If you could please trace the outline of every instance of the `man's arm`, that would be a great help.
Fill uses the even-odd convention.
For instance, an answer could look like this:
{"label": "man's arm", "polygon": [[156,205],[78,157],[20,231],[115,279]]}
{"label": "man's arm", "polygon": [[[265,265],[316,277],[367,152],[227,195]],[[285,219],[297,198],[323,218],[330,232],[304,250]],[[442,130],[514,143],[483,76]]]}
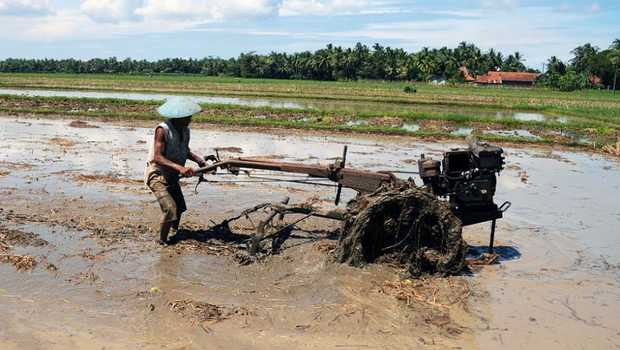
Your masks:
{"label": "man's arm", "polygon": [[171,161],[164,156],[165,148],[165,136],[163,128],[157,128],[155,133],[154,146],[154,157],[153,161],[157,164],[168,168],[178,172],[182,175],[188,177],[193,176],[194,172],[192,168],[182,166]]}
{"label": "man's arm", "polygon": [[198,164],[199,167],[204,167],[207,165],[204,159],[195,153],[190,150],[189,157],[189,159],[193,161]]}

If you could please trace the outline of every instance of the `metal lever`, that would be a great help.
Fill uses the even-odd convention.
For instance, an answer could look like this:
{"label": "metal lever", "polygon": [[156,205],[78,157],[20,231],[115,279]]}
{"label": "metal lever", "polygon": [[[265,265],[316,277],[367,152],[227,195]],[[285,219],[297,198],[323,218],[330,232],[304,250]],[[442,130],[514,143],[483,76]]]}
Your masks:
{"label": "metal lever", "polygon": [[505,212],[511,207],[512,203],[508,201],[507,201],[503,203],[498,209],[503,213]]}
{"label": "metal lever", "polygon": [[490,239],[488,251],[490,254],[494,254],[494,242],[496,227],[496,219],[494,219],[493,221],[492,219],[491,228]]}
{"label": "metal lever", "polygon": [[[339,169],[344,169],[346,165],[346,159],[348,148],[349,147],[345,145],[343,151],[342,159],[340,163]],[[337,189],[336,197],[335,201],[335,205],[338,205],[340,202],[341,194],[343,185],[339,183]]]}
{"label": "metal lever", "polygon": [[[208,180],[204,177],[204,173],[200,173],[199,177],[198,175],[198,180],[195,186],[194,191],[195,194],[198,194],[198,189],[199,185],[203,182],[208,182]],[[221,162],[218,150],[216,148],[215,152],[216,152],[215,158],[215,162]],[[210,159],[211,156],[205,156],[204,159],[206,161],[210,160],[213,161],[213,159]],[[212,172],[215,173],[215,172],[216,171]]]}
{"label": "metal lever", "polygon": [[[491,229],[489,247],[488,252],[491,254],[495,253],[494,252],[494,243],[496,227],[496,219],[493,219],[491,223]],[[505,212],[511,207],[512,203],[508,201],[505,201],[498,209],[499,211],[503,213]]]}
{"label": "metal lever", "polygon": [[199,185],[203,182],[208,182],[204,177],[203,173],[202,175],[201,173],[200,175],[194,189],[194,193],[197,194],[198,194],[198,189]]}

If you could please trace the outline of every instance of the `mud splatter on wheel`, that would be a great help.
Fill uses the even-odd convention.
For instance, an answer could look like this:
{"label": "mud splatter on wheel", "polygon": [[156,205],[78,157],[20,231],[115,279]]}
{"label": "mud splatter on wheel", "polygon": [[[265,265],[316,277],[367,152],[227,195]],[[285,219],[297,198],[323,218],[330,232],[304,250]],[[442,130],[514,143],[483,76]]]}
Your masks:
{"label": "mud splatter on wheel", "polygon": [[417,187],[411,183],[405,183],[394,187],[385,186],[371,194],[360,196],[349,204],[350,216],[343,224],[337,254],[338,260],[359,267],[376,261],[387,259],[406,265],[412,276],[419,276],[425,274],[436,274],[445,275],[459,273],[464,268],[467,245],[462,238],[462,226],[460,221],[452,212],[447,204],[425,190]]}

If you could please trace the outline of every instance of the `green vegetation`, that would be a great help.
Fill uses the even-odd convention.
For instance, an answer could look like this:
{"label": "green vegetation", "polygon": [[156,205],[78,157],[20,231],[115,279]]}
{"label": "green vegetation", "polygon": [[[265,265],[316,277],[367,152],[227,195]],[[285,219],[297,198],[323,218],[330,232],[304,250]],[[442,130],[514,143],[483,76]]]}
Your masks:
{"label": "green vegetation", "polygon": [[[135,74],[186,74],[248,78],[338,81],[375,80],[400,81],[428,81],[436,79],[444,79],[453,82],[462,82],[465,77],[460,68],[464,67],[475,76],[494,70],[511,71],[536,71],[525,66],[523,56],[518,52],[506,56],[500,52],[492,49],[486,52],[472,44],[462,42],[456,48],[424,49],[417,52],[409,53],[401,49],[382,46],[376,43],[372,48],[358,43],[353,49],[330,45],[323,49],[290,54],[273,52],[269,54],[243,53],[236,58],[227,59],[210,57],[199,59],[187,59],[177,58],[152,61],[127,59],[120,61],[115,58],[95,59],[84,61],[72,59],[22,59],[10,58],[0,62],[0,72],[11,73]],[[568,91],[590,87],[615,87],[615,79],[620,68],[620,39],[616,39],[608,50],[602,50],[587,43],[573,50],[574,58],[567,64],[554,57],[549,58],[548,70],[541,81],[542,86]]]}
{"label": "green vegetation", "polygon": [[[406,100],[393,108],[395,104],[385,102],[396,98],[391,94],[402,94],[395,88],[381,92],[373,82],[365,93],[386,94],[388,98],[378,98],[378,102],[372,103],[365,100],[353,103],[344,99],[344,95],[336,95],[337,100],[318,108],[294,109],[215,104],[206,104],[204,112],[195,118],[196,122],[201,122],[231,125],[289,128],[403,135],[438,138],[462,138],[466,135],[458,132],[463,128],[472,129],[485,140],[540,143],[552,143],[599,148],[604,145],[614,143],[620,134],[620,98],[603,92],[591,97],[583,92],[573,94],[576,99],[558,100],[574,105],[568,109],[560,104],[551,104],[551,97],[559,92],[545,91],[547,104],[535,105],[523,105],[522,111],[563,111],[562,117],[547,115],[532,120],[515,118],[512,114],[519,110],[500,108],[500,113],[496,106],[517,105],[535,97],[530,90],[510,89],[495,90],[496,94],[485,94],[492,90],[467,87],[439,87],[423,85],[416,94],[403,94],[408,96],[427,95],[421,103]],[[158,101],[133,101],[117,99],[0,96],[0,112],[15,114],[32,114],[80,117],[97,117],[109,119],[133,119],[144,120],[159,119],[155,112]],[[250,80],[247,84],[265,84],[272,89],[288,87]],[[445,96],[449,102],[433,104],[433,99],[438,101]],[[533,137],[520,135],[520,131],[528,131]],[[468,104],[463,99],[464,95],[472,102]],[[341,83],[331,83],[338,87]]]}
{"label": "green vegetation", "polygon": [[555,57],[551,57],[547,64],[548,68],[546,73],[539,79],[539,84],[545,86],[565,91],[573,91],[586,88],[591,86],[598,87],[605,86],[610,87],[615,91],[617,87],[617,74],[620,69],[620,39],[616,39],[612,44],[608,50],[602,50],[589,44],[582,45],[573,50],[574,57],[568,65]]}
{"label": "green vegetation", "polygon": [[506,56],[494,50],[484,53],[474,45],[463,42],[455,48],[425,49],[415,53],[408,53],[402,49],[387,47],[376,44],[371,48],[359,43],[354,48],[346,48],[330,45],[323,49],[290,54],[273,52],[267,55],[260,55],[252,52],[240,54],[237,58],[226,59],[209,57],[200,59],[165,59],[153,62],[128,59],[120,61],[113,57],[105,59],[94,59],[83,61],[73,59],[53,60],[7,59],[0,62],[0,72],[43,73],[99,73],[146,74],[169,73],[201,74],[211,76],[226,76],[250,78],[300,79],[323,80],[355,80],[362,79],[385,80],[430,80],[436,77],[442,77],[448,79],[460,79],[459,67],[463,65],[475,73],[483,73],[498,68],[511,71],[526,71],[522,55],[518,52]]}
{"label": "green vegetation", "polygon": [[[238,105],[222,104],[204,104],[205,110],[196,120],[202,122],[232,125],[275,127],[403,135],[438,138],[463,138],[469,128],[486,140],[573,145],[598,148],[616,142],[620,136],[620,94],[602,90],[582,90],[566,92],[540,87],[534,89],[478,87],[464,84],[435,85],[428,83],[392,82],[371,80],[351,81],[316,81],[214,77],[199,75],[166,75],[56,74],[0,74],[0,88],[70,90],[74,94],[84,91],[132,92],[232,97],[241,99]],[[0,96],[0,112],[18,114],[30,114],[131,119],[158,119],[154,111],[158,101],[132,101],[125,99],[103,99],[44,97]],[[290,103],[300,108],[280,108],[245,106],[240,104],[258,99],[265,102]]]}

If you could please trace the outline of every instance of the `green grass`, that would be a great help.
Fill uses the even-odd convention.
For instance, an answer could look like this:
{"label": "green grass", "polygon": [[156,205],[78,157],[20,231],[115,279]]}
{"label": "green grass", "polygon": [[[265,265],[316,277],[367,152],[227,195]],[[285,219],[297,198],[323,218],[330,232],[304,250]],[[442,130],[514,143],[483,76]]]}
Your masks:
{"label": "green grass", "polygon": [[[0,87],[54,89],[122,91],[272,99],[278,101],[293,101],[313,108],[293,109],[214,104],[205,105],[206,113],[198,117],[197,121],[224,124],[279,127],[389,134],[411,134],[400,128],[382,124],[381,119],[396,118],[402,121],[423,124],[423,128],[413,134],[423,137],[451,137],[448,131],[461,126],[492,129],[526,129],[539,135],[542,139],[536,140],[483,134],[487,140],[507,140],[517,142],[557,143],[570,144],[574,142],[549,135],[560,130],[571,130],[603,142],[613,142],[620,134],[620,94],[615,95],[607,91],[587,90],[567,93],[540,88],[533,89],[476,87],[468,85],[440,86],[418,83],[370,81],[344,82],[301,81],[220,77],[208,77],[197,75],[86,75],[64,74],[0,74]],[[27,98],[11,96],[0,96],[0,111],[15,113],[58,114],[114,118],[155,119],[154,108],[158,101],[131,101],[119,99],[55,98]],[[508,118],[498,119],[495,113],[500,112],[528,112],[567,117],[566,124],[552,118],[544,121],[524,121]],[[70,105],[97,107],[97,112],[71,112]],[[359,119],[367,119],[370,125],[350,127],[345,122]],[[418,92],[414,94],[403,93],[404,86],[415,85]],[[440,122],[443,129],[425,126]],[[311,120],[303,123],[292,119],[303,117]],[[256,119],[260,114],[268,115],[268,119]]]}
{"label": "green grass", "polygon": [[159,75],[151,76],[129,75],[24,74],[0,74],[0,87],[148,92],[255,98],[269,98],[309,104],[321,110],[339,112],[346,111],[355,113],[376,115],[397,110],[406,111],[441,111],[445,113],[463,110],[468,114],[484,115],[500,110],[524,111],[583,118],[605,122],[617,122],[620,118],[620,94],[614,95],[610,92],[587,90],[567,93],[545,89],[495,88],[468,86],[438,86],[416,83],[418,94],[403,93],[403,88],[411,83],[370,81],[348,82],[330,82],[232,78],[228,77],[209,77],[194,75]]}

